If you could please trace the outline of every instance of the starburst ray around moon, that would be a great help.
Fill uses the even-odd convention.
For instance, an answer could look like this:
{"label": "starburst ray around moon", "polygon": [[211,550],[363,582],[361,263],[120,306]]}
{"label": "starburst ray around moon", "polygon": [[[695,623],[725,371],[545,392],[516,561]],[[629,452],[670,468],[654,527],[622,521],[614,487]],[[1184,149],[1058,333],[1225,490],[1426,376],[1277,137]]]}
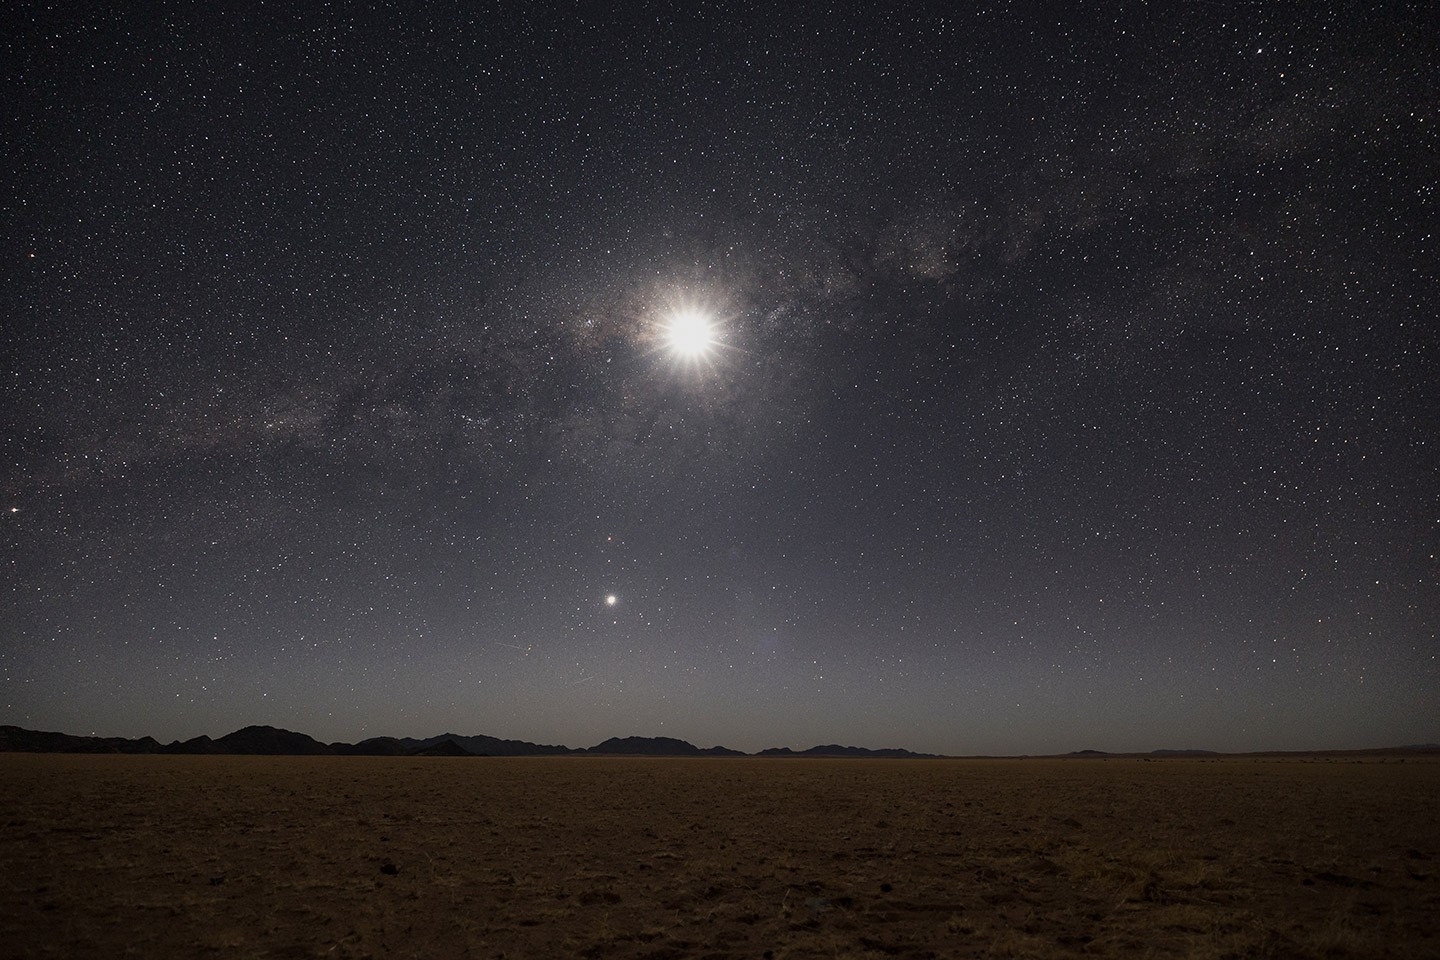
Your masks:
{"label": "starburst ray around moon", "polygon": [[731,314],[727,312],[724,302],[712,295],[693,294],[686,296],[665,297],[654,307],[647,320],[648,335],[655,354],[666,359],[674,370],[694,374],[718,368],[724,354],[737,348],[731,341]]}
{"label": "starburst ray around moon", "polygon": [[716,344],[716,328],[710,316],[701,309],[691,307],[678,310],[671,314],[665,326],[666,345],[672,354],[682,359],[700,359],[713,349]]}

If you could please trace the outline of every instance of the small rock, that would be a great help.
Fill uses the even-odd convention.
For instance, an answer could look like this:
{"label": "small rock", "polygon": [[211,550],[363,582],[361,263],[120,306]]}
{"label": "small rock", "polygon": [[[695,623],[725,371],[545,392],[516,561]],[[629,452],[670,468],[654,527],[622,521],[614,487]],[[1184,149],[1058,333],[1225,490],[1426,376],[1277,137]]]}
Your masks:
{"label": "small rock", "polygon": [[380,873],[388,875],[397,875],[399,871],[397,866],[392,862],[386,859],[380,867]]}

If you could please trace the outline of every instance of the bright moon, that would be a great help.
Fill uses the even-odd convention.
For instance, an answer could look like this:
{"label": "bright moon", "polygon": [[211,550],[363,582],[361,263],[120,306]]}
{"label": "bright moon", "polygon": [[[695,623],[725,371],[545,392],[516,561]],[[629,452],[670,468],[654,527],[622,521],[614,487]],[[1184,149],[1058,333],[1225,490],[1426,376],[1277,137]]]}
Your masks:
{"label": "bright moon", "polygon": [[674,352],[688,358],[697,358],[706,353],[715,341],[714,336],[715,330],[709,318],[698,310],[686,309],[671,316],[666,332],[669,345]]}

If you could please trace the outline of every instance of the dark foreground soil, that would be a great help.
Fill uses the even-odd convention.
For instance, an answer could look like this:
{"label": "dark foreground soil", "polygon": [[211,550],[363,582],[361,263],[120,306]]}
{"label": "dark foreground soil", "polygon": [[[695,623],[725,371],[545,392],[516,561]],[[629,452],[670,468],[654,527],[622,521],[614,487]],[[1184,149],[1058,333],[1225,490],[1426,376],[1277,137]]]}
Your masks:
{"label": "dark foreground soil", "polygon": [[866,760],[123,757],[0,754],[0,957],[772,957],[1440,957],[1440,763],[1411,761],[1165,760],[870,761]]}

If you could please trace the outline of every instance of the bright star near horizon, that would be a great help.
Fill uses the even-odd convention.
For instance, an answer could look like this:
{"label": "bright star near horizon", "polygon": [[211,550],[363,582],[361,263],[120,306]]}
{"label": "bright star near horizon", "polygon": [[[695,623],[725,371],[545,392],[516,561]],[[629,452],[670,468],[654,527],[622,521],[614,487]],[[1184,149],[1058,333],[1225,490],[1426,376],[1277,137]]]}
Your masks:
{"label": "bright star near horizon", "polygon": [[666,328],[667,341],[672,351],[686,358],[697,358],[705,354],[715,342],[715,328],[709,317],[701,311],[691,308],[676,311],[671,317]]}

